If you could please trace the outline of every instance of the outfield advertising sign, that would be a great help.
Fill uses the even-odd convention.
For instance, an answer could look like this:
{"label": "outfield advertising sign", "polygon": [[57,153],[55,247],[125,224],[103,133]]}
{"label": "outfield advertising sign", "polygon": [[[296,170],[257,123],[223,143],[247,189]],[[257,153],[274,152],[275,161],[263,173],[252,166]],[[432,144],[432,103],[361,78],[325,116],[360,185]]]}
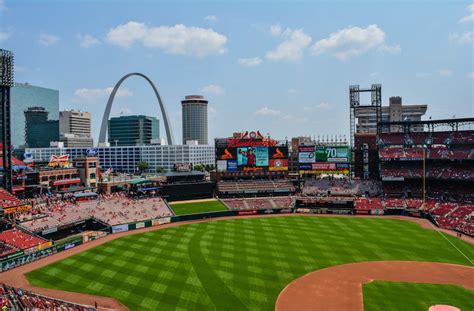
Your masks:
{"label": "outfield advertising sign", "polygon": [[350,154],[348,146],[299,146],[298,152],[299,170],[300,174],[349,174],[349,168]]}
{"label": "outfield advertising sign", "polygon": [[128,230],[128,224],[125,224],[121,225],[117,225],[112,227],[112,233],[116,233],[129,231]]}

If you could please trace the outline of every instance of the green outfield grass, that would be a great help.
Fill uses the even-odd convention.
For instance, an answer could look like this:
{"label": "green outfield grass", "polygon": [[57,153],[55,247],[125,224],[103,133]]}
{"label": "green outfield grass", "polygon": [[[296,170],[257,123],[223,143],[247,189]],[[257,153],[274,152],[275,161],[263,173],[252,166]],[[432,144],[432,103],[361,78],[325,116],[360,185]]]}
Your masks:
{"label": "green outfield grass", "polygon": [[[372,218],[287,216],[282,217],[232,219],[184,225],[161,230],[126,236],[29,273],[27,276],[32,285],[113,297],[134,310],[273,310],[277,296],[288,283],[309,272],[330,266],[354,262],[382,260],[410,260],[444,262],[468,265],[468,261],[436,231],[423,229],[415,223],[394,219]],[[450,237],[470,258],[474,258],[474,246]]]}
{"label": "green outfield grass", "polygon": [[224,204],[217,200],[210,201],[197,202],[183,203],[171,203],[170,206],[172,208],[176,215],[184,215],[200,213],[220,211],[226,211],[228,210]]}
{"label": "green outfield grass", "polygon": [[364,307],[365,311],[396,311],[400,310],[409,311],[427,311],[430,306],[438,304],[450,305],[459,308],[464,311],[470,311],[474,310],[474,291],[472,291],[460,286],[437,284],[414,283],[376,281],[363,285]]}

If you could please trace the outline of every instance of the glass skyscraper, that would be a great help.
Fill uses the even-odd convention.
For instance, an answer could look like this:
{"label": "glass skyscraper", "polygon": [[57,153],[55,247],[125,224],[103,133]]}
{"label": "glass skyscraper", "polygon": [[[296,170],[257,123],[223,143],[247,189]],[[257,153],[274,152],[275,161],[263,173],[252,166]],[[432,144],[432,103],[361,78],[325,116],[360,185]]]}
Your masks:
{"label": "glass skyscraper", "polygon": [[59,120],[59,91],[51,89],[30,85],[26,83],[15,83],[14,87],[11,88],[11,121],[12,143],[15,148],[23,148],[25,145],[25,111],[33,107],[43,107],[48,113],[48,120]]}
{"label": "glass skyscraper", "polygon": [[109,129],[108,134],[108,140],[111,146],[136,146],[149,145],[153,139],[159,139],[159,121],[157,118],[143,115],[137,115],[135,116],[123,116],[111,118],[108,122]]}

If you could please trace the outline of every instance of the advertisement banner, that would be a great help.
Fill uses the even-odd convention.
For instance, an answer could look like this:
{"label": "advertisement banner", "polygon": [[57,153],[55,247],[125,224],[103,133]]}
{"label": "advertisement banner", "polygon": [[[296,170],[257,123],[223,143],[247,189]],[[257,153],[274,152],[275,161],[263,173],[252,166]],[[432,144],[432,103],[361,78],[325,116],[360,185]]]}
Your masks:
{"label": "advertisement banner", "polygon": [[136,229],[144,228],[145,226],[144,222],[140,222],[136,223]]}
{"label": "advertisement banner", "polygon": [[171,217],[166,217],[158,219],[158,223],[161,225],[167,224],[171,223]]}
{"label": "advertisement banner", "polygon": [[288,159],[288,147],[284,146],[285,147],[270,147],[268,148],[269,158],[272,159]]}
{"label": "advertisement banner", "polygon": [[312,163],[312,170],[336,170],[336,164],[334,163],[327,163],[315,162],[317,163]]}
{"label": "advertisement banner", "polygon": [[236,159],[237,149],[235,148],[217,148],[216,151],[216,156],[218,160],[228,160],[232,159],[234,160]]}
{"label": "advertisement banner", "polygon": [[298,151],[301,152],[305,152],[314,153],[315,149],[315,147],[313,146],[299,146]]}
{"label": "advertisement banner", "polygon": [[220,172],[226,172],[227,170],[227,160],[217,160],[217,171]]}
{"label": "advertisement banner", "polygon": [[288,160],[286,159],[270,159],[269,164],[269,170],[272,171],[284,171],[288,170]]}
{"label": "advertisement banner", "polygon": [[316,147],[316,152],[315,150],[316,158],[316,162],[348,162],[349,160],[349,147],[345,146],[339,146],[335,147]]}
{"label": "advertisement banner", "polygon": [[112,227],[112,233],[124,232],[128,231],[128,224],[124,224],[122,225],[117,225]]}
{"label": "advertisement banner", "polygon": [[256,147],[256,166],[262,167],[263,166],[268,166],[269,164],[268,148],[266,147]]}
{"label": "advertisement banner", "polygon": [[227,163],[227,171],[230,172],[236,172],[238,168],[237,161],[235,160],[228,160]]}
{"label": "advertisement banner", "polygon": [[4,214],[8,215],[9,214],[13,214],[17,212],[27,211],[31,209],[32,207],[32,206],[28,204],[23,204],[25,205],[16,206],[14,207],[4,208]]}
{"label": "advertisement banner", "polygon": [[312,168],[312,164],[310,163],[300,163],[299,165],[299,169],[302,170],[311,170]]}
{"label": "advertisement banner", "polygon": [[238,211],[238,216],[249,215],[254,215],[258,214],[258,210],[244,210],[242,211]]}
{"label": "advertisement banner", "polygon": [[315,162],[315,154],[312,152],[300,152],[299,155],[299,163],[311,163]]}

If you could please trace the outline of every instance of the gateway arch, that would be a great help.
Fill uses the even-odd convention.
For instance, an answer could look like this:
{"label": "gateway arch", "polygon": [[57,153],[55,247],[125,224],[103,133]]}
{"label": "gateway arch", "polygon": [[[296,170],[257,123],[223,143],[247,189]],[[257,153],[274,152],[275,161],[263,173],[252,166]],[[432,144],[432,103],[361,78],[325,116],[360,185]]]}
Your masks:
{"label": "gateway arch", "polygon": [[98,143],[105,143],[106,141],[108,129],[108,122],[110,115],[111,108],[116,94],[119,88],[124,81],[131,76],[138,76],[143,78],[149,83],[152,88],[154,92],[160,107],[165,129],[167,138],[168,145],[174,145],[172,130],[164,104],[156,87],[152,81],[145,75],[137,72],[133,72],[125,75],[117,82],[112,91],[107,102],[102,121]]}

